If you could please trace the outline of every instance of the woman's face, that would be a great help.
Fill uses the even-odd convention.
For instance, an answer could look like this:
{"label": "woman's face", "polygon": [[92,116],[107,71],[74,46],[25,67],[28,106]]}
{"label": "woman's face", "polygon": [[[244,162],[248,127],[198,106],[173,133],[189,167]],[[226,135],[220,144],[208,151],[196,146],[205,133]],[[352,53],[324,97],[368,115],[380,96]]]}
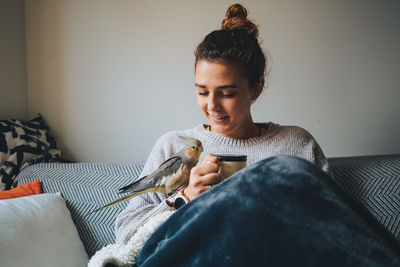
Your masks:
{"label": "woman's face", "polygon": [[251,137],[254,131],[254,126],[250,110],[250,107],[253,101],[256,100],[261,91],[263,84],[263,79],[257,87],[262,87],[251,90],[249,86],[248,81],[243,75],[240,68],[237,64],[227,64],[219,62],[212,62],[201,60],[197,62],[195,73],[195,82],[197,103],[211,126],[211,131],[230,138],[247,138]]}

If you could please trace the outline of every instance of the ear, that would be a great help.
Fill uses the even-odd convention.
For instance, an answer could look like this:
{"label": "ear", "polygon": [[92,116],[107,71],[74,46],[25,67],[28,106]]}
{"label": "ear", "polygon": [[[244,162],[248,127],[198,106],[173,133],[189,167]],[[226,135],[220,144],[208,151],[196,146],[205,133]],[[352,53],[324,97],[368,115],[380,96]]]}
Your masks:
{"label": "ear", "polygon": [[259,97],[262,92],[264,87],[265,81],[264,77],[261,77],[260,79],[255,86],[253,92],[252,91],[252,95],[251,99],[254,101]]}

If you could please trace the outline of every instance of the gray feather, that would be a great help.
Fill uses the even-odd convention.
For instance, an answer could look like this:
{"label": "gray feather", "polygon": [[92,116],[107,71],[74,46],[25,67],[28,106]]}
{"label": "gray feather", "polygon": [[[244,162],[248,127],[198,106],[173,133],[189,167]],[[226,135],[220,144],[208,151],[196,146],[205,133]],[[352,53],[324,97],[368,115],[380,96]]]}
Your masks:
{"label": "gray feather", "polygon": [[120,189],[120,193],[133,193],[137,192],[142,191],[155,186],[158,180],[162,179],[163,177],[168,176],[177,172],[181,166],[183,161],[181,156],[176,155],[170,158],[160,165],[160,167],[154,172],[144,177],[137,180],[131,184]]}

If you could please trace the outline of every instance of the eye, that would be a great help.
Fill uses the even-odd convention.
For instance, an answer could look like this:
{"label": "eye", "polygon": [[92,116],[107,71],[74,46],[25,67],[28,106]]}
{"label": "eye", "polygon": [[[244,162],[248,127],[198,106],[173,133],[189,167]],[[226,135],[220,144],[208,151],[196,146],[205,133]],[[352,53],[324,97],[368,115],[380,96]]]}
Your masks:
{"label": "eye", "polygon": [[230,98],[234,97],[237,93],[236,91],[232,90],[222,90],[221,92],[220,90],[220,95],[225,98]]}
{"label": "eye", "polygon": [[194,146],[190,147],[194,150],[196,150],[196,147]]}
{"label": "eye", "polygon": [[222,96],[226,98],[231,98],[235,96],[237,94],[235,93],[223,93]]}
{"label": "eye", "polygon": [[198,94],[202,96],[204,96],[208,95],[208,92],[199,92]]}

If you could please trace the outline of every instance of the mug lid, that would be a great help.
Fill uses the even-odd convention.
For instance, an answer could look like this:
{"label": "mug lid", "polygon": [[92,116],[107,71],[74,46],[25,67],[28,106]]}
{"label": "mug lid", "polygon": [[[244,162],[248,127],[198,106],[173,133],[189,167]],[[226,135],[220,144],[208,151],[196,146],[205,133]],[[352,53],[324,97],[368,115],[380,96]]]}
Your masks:
{"label": "mug lid", "polygon": [[213,154],[219,159],[217,160],[224,161],[230,161],[239,162],[243,162],[247,161],[247,157],[246,155],[242,155],[226,154]]}

